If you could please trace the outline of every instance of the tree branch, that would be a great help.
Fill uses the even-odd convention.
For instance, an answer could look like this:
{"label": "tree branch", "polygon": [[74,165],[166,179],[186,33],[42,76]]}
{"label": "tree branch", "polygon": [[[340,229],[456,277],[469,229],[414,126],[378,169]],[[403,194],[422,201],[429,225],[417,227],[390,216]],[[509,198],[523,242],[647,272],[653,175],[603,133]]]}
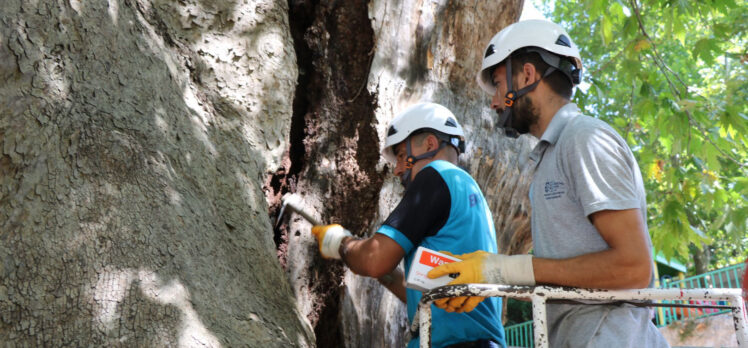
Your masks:
{"label": "tree branch", "polygon": [[[658,52],[656,44],[649,35],[646,30],[641,16],[641,12],[637,0],[630,0],[630,3],[635,13],[640,31],[652,46],[653,52],[654,54],[649,56],[654,60],[656,66],[659,68],[666,80],[671,90],[674,92],[675,96],[679,101],[683,99],[680,91],[674,84],[670,78],[668,72],[674,76],[685,88],[688,94],[688,87],[670,67],[668,67]],[[700,131],[705,139],[724,157],[732,161],[742,168],[748,165],[741,162],[724,151],[718,146],[714,142],[709,136],[709,134],[701,127],[699,123],[694,120],[689,110],[683,110],[687,117],[690,125]]]}

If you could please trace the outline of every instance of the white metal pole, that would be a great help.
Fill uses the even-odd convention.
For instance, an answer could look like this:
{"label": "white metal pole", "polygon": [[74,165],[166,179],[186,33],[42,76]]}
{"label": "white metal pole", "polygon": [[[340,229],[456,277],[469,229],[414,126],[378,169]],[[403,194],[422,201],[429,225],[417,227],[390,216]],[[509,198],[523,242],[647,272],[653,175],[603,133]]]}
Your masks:
{"label": "white metal pole", "polygon": [[534,340],[536,348],[548,348],[549,346],[548,338],[546,306],[546,299],[544,295],[534,292],[532,295],[532,303],[534,327]]}
{"label": "white metal pole", "polygon": [[423,348],[430,348],[431,344],[431,305],[431,301],[427,302],[420,302],[419,307],[419,317],[420,327],[419,331],[420,347]]}
{"label": "white metal pole", "polygon": [[745,304],[741,296],[735,296],[733,300],[731,301],[733,306],[735,306],[732,311],[734,320],[734,324],[736,332],[736,337],[738,344],[739,348],[748,348],[748,325],[746,317],[746,309]]}

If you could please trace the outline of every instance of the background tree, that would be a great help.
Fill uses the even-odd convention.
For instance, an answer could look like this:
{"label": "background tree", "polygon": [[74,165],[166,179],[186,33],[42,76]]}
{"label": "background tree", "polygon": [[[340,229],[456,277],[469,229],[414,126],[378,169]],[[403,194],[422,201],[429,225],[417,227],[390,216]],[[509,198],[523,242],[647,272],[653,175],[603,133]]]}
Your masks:
{"label": "background tree", "polygon": [[291,102],[297,75],[285,1],[242,2],[228,1],[35,1],[5,0],[0,3],[0,340],[4,345],[39,347],[86,346],[180,347],[229,346],[281,347],[314,345],[314,335],[295,305],[292,289],[277,262],[262,186],[264,172],[278,167],[290,125]]}
{"label": "background tree", "polygon": [[469,153],[461,159],[477,178],[491,203],[502,252],[525,252],[529,247],[526,156],[533,142],[527,137],[517,143],[496,133],[486,98],[473,82],[486,43],[494,33],[518,18],[521,0],[423,1],[148,0],[40,1],[0,0],[0,311],[0,341],[21,346],[259,346],[385,347],[402,346],[405,338],[405,309],[373,280],[353,276],[340,265],[320,259],[308,225],[294,216],[275,232],[270,224],[281,194],[292,191],[302,195],[309,210],[329,222],[339,222],[361,235],[370,235],[397,202],[401,188],[379,154],[385,124],[403,107],[420,100],[434,100],[453,109],[469,135]]}
{"label": "background tree", "polygon": [[[495,115],[488,110],[488,101],[475,82],[475,74],[479,68],[486,43],[498,30],[520,18],[521,1],[472,0],[460,1],[375,0],[365,3],[354,1],[291,1],[290,21],[300,72],[294,105],[289,152],[283,167],[276,172],[267,189],[272,216],[278,211],[280,195],[291,191],[301,196],[308,210],[325,222],[342,224],[359,236],[370,236],[399,201],[402,190],[399,179],[391,175],[391,168],[380,156],[381,139],[385,137],[387,124],[401,109],[420,100],[440,102],[454,111],[468,134],[468,154],[461,157],[462,164],[470,170],[484,190],[494,216],[500,250],[509,253],[526,252],[530,246],[527,192],[530,176],[524,162],[534,142],[527,136],[518,141],[506,138],[494,127]],[[294,288],[298,306],[315,328],[318,345],[326,347],[395,347],[404,345],[406,326],[405,307],[371,278],[355,276],[338,262],[321,260],[307,222],[294,215],[276,232],[280,257]]]}
{"label": "background tree", "polygon": [[745,65],[748,60],[748,7],[744,1],[722,0],[695,1],[659,0],[639,1],[577,0],[546,2],[545,10],[549,17],[567,27],[581,49],[585,66],[584,79],[589,88],[577,92],[574,99],[584,110],[610,123],[622,134],[634,151],[644,175],[648,194],[648,222],[655,247],[669,257],[676,256],[682,259],[694,259],[695,272],[745,261],[748,254],[748,234],[745,229],[748,215],[748,72]]}

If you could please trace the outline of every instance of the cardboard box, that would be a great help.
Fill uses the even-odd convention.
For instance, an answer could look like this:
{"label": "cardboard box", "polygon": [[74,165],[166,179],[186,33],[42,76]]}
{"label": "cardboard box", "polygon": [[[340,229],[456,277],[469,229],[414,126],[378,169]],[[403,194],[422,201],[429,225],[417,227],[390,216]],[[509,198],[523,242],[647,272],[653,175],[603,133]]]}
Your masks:
{"label": "cardboard box", "polygon": [[431,279],[426,276],[428,272],[435,267],[445,263],[460,261],[460,259],[419,246],[417,250],[408,275],[406,281],[406,287],[424,292],[440,286],[446,285],[459,275],[456,274],[446,275],[435,279]]}

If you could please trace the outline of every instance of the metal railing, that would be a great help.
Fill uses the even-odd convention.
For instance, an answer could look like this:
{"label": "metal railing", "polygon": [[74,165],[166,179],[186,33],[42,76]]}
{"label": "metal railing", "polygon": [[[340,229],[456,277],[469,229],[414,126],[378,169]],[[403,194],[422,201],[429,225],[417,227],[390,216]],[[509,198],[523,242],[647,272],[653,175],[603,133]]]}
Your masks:
{"label": "metal railing", "polygon": [[505,327],[505,336],[506,342],[508,346],[525,347],[531,347],[534,345],[533,332],[533,321],[531,320],[525,322]]}
{"label": "metal railing", "polygon": [[[662,288],[694,289],[695,288],[741,288],[742,279],[746,267],[745,263],[742,263],[702,274],[681,279],[670,280],[666,279],[662,281]],[[663,306],[656,317],[656,322],[658,327],[666,326],[679,320],[701,318],[727,313],[730,311],[726,309],[693,307],[671,307]],[[663,304],[669,304],[682,305],[686,304],[708,306],[715,306],[724,305],[724,301],[712,301],[695,300],[687,302],[684,301],[662,301]]]}
{"label": "metal railing", "polygon": [[[702,274],[681,279],[663,279],[661,288],[681,288],[685,289],[704,288],[740,288],[742,284],[742,279],[747,264],[741,263]],[[656,311],[655,322],[659,328],[680,320],[700,318],[729,313],[730,309],[689,307],[671,307],[663,306]],[[507,327],[505,329],[507,346],[532,347],[534,344],[531,333],[528,338],[528,332],[532,332],[532,320]],[[725,301],[704,301],[698,300],[685,302],[685,301],[667,301],[661,301],[662,304],[673,304],[677,306],[689,304],[694,305],[725,305]]]}
{"label": "metal railing", "polygon": [[690,301],[702,300],[713,301],[725,301],[725,307],[732,311],[737,340],[739,348],[748,348],[748,326],[741,289],[681,289],[677,288],[665,289],[607,290],[599,290],[562,287],[539,286],[535,287],[482,284],[462,284],[440,287],[424,293],[419,304],[419,308],[411,327],[411,331],[417,331],[420,339],[420,347],[425,348],[431,347],[431,305],[433,301],[440,298],[462,296],[502,297],[515,298],[530,298],[532,302],[534,323],[533,328],[533,335],[535,347],[547,348],[549,344],[547,327],[546,304],[548,300],[573,300],[598,301],[602,303],[610,301],[656,301],[667,300]]}

